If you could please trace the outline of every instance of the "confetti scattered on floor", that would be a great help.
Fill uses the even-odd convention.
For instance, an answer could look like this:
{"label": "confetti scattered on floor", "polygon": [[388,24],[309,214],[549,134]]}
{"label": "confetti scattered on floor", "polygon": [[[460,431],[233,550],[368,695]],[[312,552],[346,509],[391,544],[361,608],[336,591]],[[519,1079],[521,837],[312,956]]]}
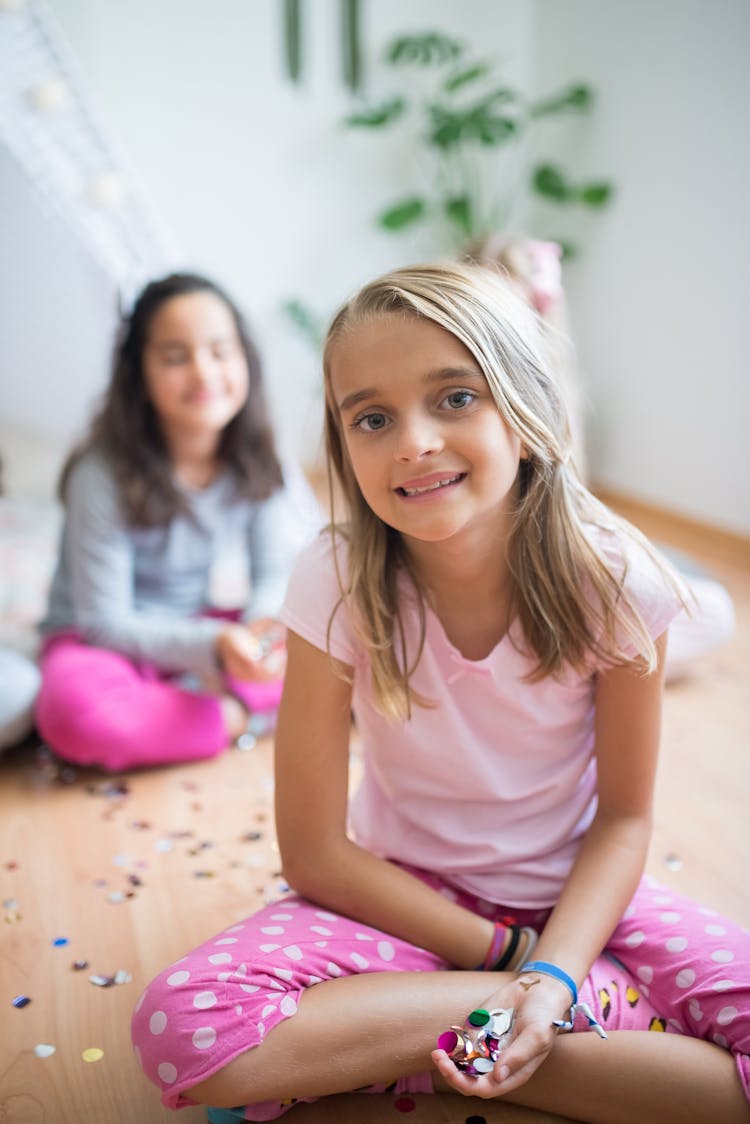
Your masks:
{"label": "confetti scattered on floor", "polygon": [[401,1113],[410,1113],[416,1109],[416,1102],[410,1097],[406,1096],[402,1096],[394,1099],[394,1108]]}
{"label": "confetti scattered on floor", "polygon": [[54,1045],[41,1043],[34,1046],[34,1052],[37,1057],[42,1058],[46,1058],[51,1056],[56,1052],[56,1048]]}

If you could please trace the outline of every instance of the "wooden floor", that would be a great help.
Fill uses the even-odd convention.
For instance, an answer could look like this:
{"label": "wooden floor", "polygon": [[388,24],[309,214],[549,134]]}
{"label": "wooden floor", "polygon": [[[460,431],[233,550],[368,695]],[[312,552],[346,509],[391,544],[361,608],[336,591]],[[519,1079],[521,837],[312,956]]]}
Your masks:
{"label": "wooden floor", "polygon": [[[271,808],[270,745],[247,752],[232,751],[218,761],[110,779],[91,773],[62,773],[31,743],[0,761],[0,998],[0,1121],[7,1124],[148,1124],[175,1120],[188,1124],[206,1120],[202,1109],[186,1109],[176,1117],[160,1107],[155,1090],[140,1076],[129,1046],[129,1015],[143,984],[162,967],[275,893],[280,882]],[[750,856],[747,808],[749,758],[750,574],[746,555],[671,528],[676,546],[693,550],[732,591],[740,620],[737,635],[725,648],[705,659],[690,680],[668,688],[655,834],[648,867],[657,877],[745,924],[750,924],[747,878]],[[414,1124],[545,1124],[561,1118],[457,1097],[416,1097],[398,1104],[392,1097],[342,1096],[293,1110],[285,1119],[296,1124],[386,1124],[407,1113]],[[123,982],[97,987],[90,976],[113,977],[121,971]],[[38,1057],[35,1047],[54,1046],[52,1056]],[[31,999],[22,1009],[11,1004],[20,994]],[[669,527],[645,526],[660,538]]]}

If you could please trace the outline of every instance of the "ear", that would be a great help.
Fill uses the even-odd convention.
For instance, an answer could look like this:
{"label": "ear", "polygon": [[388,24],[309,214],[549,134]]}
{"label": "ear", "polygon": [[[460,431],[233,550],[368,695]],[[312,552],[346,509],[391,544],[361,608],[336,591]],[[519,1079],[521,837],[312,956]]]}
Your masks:
{"label": "ear", "polygon": [[528,450],[522,444],[520,451],[520,460],[525,461],[529,460],[530,456]]}

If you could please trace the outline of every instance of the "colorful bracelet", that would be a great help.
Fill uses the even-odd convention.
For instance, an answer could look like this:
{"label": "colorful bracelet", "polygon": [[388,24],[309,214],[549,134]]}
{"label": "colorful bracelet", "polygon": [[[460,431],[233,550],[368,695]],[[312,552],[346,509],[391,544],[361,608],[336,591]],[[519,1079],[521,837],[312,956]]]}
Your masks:
{"label": "colorful bracelet", "polygon": [[574,1007],[578,1002],[578,996],[577,987],[573,979],[562,969],[553,964],[543,961],[526,961],[518,971],[518,975],[534,972],[557,979],[567,987],[571,993]]}
{"label": "colorful bracelet", "polygon": [[503,948],[507,926],[500,922],[495,922],[494,927],[493,936],[485,958],[480,966],[480,970],[485,971],[491,970],[496,964],[498,960],[504,957]]}

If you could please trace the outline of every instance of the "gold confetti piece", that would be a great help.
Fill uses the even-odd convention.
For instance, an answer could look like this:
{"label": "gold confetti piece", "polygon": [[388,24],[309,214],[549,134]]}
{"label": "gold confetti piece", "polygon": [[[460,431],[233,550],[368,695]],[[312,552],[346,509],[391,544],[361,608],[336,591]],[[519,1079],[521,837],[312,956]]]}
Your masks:
{"label": "gold confetti piece", "polygon": [[104,1055],[103,1049],[96,1047],[91,1048],[88,1048],[83,1051],[81,1056],[84,1061],[89,1063],[101,1060]]}

